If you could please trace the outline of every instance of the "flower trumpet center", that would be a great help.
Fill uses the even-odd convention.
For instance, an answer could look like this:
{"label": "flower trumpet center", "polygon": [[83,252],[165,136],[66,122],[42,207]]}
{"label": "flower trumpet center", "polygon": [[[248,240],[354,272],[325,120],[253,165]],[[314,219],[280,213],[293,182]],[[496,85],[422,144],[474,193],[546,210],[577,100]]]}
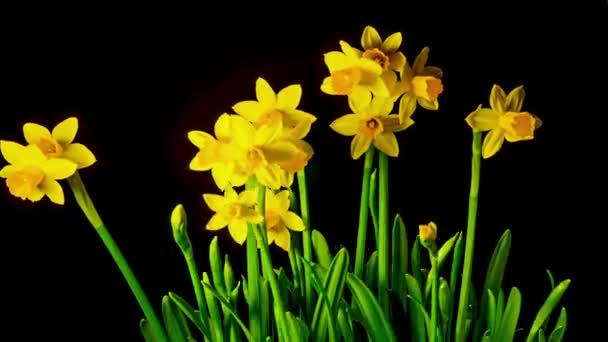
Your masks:
{"label": "flower trumpet center", "polygon": [[40,138],[36,143],[36,144],[39,148],[46,156],[51,157],[58,157],[62,155],[63,154],[63,150],[62,146],[53,139],[44,138]]}
{"label": "flower trumpet center", "polygon": [[232,203],[227,206],[226,211],[226,216],[232,219],[237,219],[242,217],[244,213],[244,209],[242,204],[237,203]]}
{"label": "flower trumpet center", "polygon": [[441,80],[435,77],[429,76],[415,76],[412,80],[412,85],[414,93],[418,97],[433,102],[437,100],[438,96],[443,92],[443,86]]}
{"label": "flower trumpet center", "polygon": [[7,187],[8,187],[11,194],[22,199],[30,197],[42,182],[45,176],[44,172],[40,169],[35,167],[26,167],[24,168],[9,174],[6,180]]}
{"label": "flower trumpet center", "polygon": [[362,122],[361,132],[366,136],[372,139],[375,139],[378,135],[384,131],[384,128],[382,122],[376,118],[372,118]]}
{"label": "flower trumpet center", "polygon": [[499,126],[506,131],[506,138],[512,142],[524,140],[529,140],[534,138],[534,132],[536,125],[536,120],[530,113],[526,112],[514,113],[516,112],[507,112],[499,118]]}
{"label": "flower trumpet center", "polygon": [[379,49],[377,48],[372,48],[374,49],[369,49],[364,52],[363,51],[362,57],[365,58],[369,59],[375,62],[380,65],[383,69],[384,70],[389,70],[390,64],[390,58]]}
{"label": "flower trumpet center", "polygon": [[274,109],[264,114],[257,120],[256,125],[258,127],[262,126],[262,125],[275,123],[280,122],[282,122],[284,118],[284,113],[278,110]]}
{"label": "flower trumpet center", "polygon": [[280,222],[280,216],[275,211],[271,210],[266,210],[265,215],[266,224],[266,228],[269,230],[277,227]]}
{"label": "flower trumpet center", "polygon": [[248,164],[251,170],[255,170],[258,167],[266,163],[266,159],[263,152],[260,148],[254,147],[247,151],[246,156]]}
{"label": "flower trumpet center", "polygon": [[335,92],[339,95],[346,95],[350,94],[355,86],[361,82],[362,77],[362,73],[360,69],[356,68],[348,68],[346,69],[338,70],[331,73],[331,82]]}

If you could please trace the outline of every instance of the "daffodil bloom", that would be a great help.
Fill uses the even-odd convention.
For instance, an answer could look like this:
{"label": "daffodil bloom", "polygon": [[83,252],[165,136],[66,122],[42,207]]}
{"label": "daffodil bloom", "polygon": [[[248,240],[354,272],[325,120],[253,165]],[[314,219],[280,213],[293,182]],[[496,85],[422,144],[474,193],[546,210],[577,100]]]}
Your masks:
{"label": "daffodil bloom", "polygon": [[256,212],[255,207],[257,196],[255,190],[245,190],[239,194],[231,187],[227,187],[224,192],[224,195],[210,194],[203,194],[203,199],[207,205],[214,213],[206,225],[206,229],[213,231],[221,229],[227,226],[230,234],[234,241],[242,245],[247,238],[248,224],[259,224],[264,220],[263,216]]}
{"label": "daffodil bloom", "polygon": [[234,144],[239,147],[241,152],[237,160],[238,165],[248,176],[255,175],[260,183],[272,189],[278,189],[281,185],[281,168],[278,164],[296,159],[299,153],[299,149],[294,143],[284,139],[280,139],[282,127],[282,122],[277,122],[268,124],[255,128],[252,123],[242,117],[234,114],[231,119],[232,123],[232,130],[231,134]]}
{"label": "daffodil bloom", "polygon": [[389,91],[382,76],[384,72],[383,67],[375,61],[371,59],[363,57],[362,51],[352,47],[344,41],[340,41],[341,51],[332,51],[324,54],[324,61],[331,75],[324,79],[320,89],[325,93],[331,95],[350,95],[355,91],[361,89],[372,92],[375,96],[389,96]]}
{"label": "daffodil bloom", "polygon": [[275,193],[267,188],[266,192],[265,209],[265,218],[268,244],[274,243],[287,252],[290,246],[290,235],[289,230],[298,231],[302,231],[306,228],[301,218],[293,212],[289,211],[290,200],[289,199],[289,190],[285,190]]}
{"label": "daffodil bloom", "polygon": [[390,35],[383,41],[377,30],[373,27],[369,25],[365,27],[361,37],[361,45],[363,48],[362,56],[372,60],[379,64],[383,69],[385,71],[393,70],[400,72],[406,64],[406,58],[402,52],[398,51],[402,43],[402,35],[399,31]]}
{"label": "daffodil bloom", "polygon": [[199,151],[190,162],[189,169],[196,171],[206,171],[211,170],[212,176],[216,184],[220,190],[224,190],[228,184],[235,186],[241,186],[246,182],[248,175],[237,167],[235,159],[241,152],[232,142],[231,115],[224,113],[215,121],[214,130],[215,137],[208,133],[196,130],[188,132],[188,137],[192,144],[196,146]]}
{"label": "daffodil bloom", "polygon": [[507,95],[499,85],[494,85],[491,91],[490,98],[490,108],[480,108],[468,115],[465,120],[470,127],[482,131],[490,131],[485,137],[482,146],[482,157],[485,159],[489,158],[498,152],[502,146],[505,139],[509,142],[515,142],[529,140],[533,139],[535,130],[541,126],[542,122],[536,115],[526,112],[521,112],[525,93],[523,86],[516,87]]}
{"label": "daffodil bloom", "polygon": [[433,222],[428,223],[430,224],[424,225],[419,225],[419,233],[420,237],[422,240],[431,241],[435,241],[437,236],[437,227],[435,223]]}
{"label": "daffodil bloom", "polygon": [[0,171],[0,177],[5,178],[7,187],[12,195],[21,199],[36,202],[40,200],[46,195],[53,202],[57,204],[64,204],[64,192],[57,180],[65,179],[71,176],[76,172],[77,164],[67,159],[55,158],[47,158],[37,146],[33,145],[24,146],[15,142],[9,141],[0,141],[0,149],[3,156],[9,164],[3,167]]}
{"label": "daffodil bloom", "polygon": [[314,153],[312,146],[304,140],[289,140],[297,149],[297,151],[293,158],[282,162],[277,163],[281,169],[281,186],[288,188],[293,184],[294,178],[295,173],[302,170],[307,166],[308,162],[312,157]]}
{"label": "daffodil bloom", "polygon": [[406,64],[401,73],[401,79],[407,86],[406,92],[401,99],[399,115],[402,121],[413,114],[416,109],[417,104],[428,110],[438,110],[439,106],[438,99],[439,95],[443,92],[443,85],[441,79],[443,72],[440,68],[432,66],[426,66],[429,52],[429,48],[425,46],[415,59],[413,65]]}
{"label": "daffodil bloom", "polygon": [[85,146],[79,143],[73,143],[78,129],[78,121],[76,117],[71,117],[57,124],[51,132],[45,127],[34,123],[26,123],[23,127],[23,133],[28,144],[36,145],[48,158],[61,158],[70,160],[77,164],[79,170],[80,169],[90,166],[96,162],[96,159],[92,152]]}
{"label": "daffodil bloom", "polygon": [[363,91],[349,96],[349,106],[354,113],[345,115],[335,120],[330,126],[333,130],[342,135],[347,136],[354,136],[351,145],[351,157],[356,160],[369,149],[370,145],[373,143],[375,147],[389,156],[394,157],[398,156],[399,152],[399,147],[394,132],[398,132],[404,130],[415,122],[409,117],[401,124],[397,114],[388,114],[392,111],[394,104],[389,97],[372,97],[369,92]]}
{"label": "daffodil bloom", "polygon": [[282,122],[283,130],[283,137],[297,139],[301,139],[305,137],[310,130],[311,126],[316,120],[315,116],[306,112],[297,109],[300,103],[302,92],[301,86],[297,84],[287,86],[281,90],[277,94],[272,88],[266,80],[260,77],[256,81],[256,95],[257,101],[252,100],[242,101],[233,106],[234,111],[254,124],[254,127],[258,128],[263,125],[278,122]]}

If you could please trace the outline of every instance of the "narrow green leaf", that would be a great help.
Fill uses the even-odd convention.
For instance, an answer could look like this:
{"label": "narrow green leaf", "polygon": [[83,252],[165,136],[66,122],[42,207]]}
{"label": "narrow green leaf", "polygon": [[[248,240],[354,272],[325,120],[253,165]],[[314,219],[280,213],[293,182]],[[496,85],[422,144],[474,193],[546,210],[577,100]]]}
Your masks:
{"label": "narrow green leaf", "polygon": [[541,327],[537,333],[538,339],[537,337],[538,342],[546,342],[546,338],[544,330]]}
{"label": "narrow green leaf", "polygon": [[449,314],[452,303],[452,300],[450,292],[450,288],[446,279],[440,276],[439,297],[439,307],[441,315],[443,321],[447,323],[449,319]]}
{"label": "narrow green leaf", "polygon": [[325,268],[328,268],[331,262],[332,258],[327,242],[323,235],[317,230],[312,230],[312,244],[319,264]]}
{"label": "narrow green leaf", "polygon": [[295,316],[290,312],[286,312],[287,328],[289,336],[287,341],[302,342],[308,341],[309,337],[309,333],[307,328],[305,324],[302,320]]}
{"label": "narrow green leaf", "polygon": [[270,324],[277,323],[275,320],[271,322],[270,318],[271,310],[271,298],[269,286],[269,281],[260,276],[258,284],[259,284],[260,314],[261,322],[260,320],[261,328],[261,336],[268,336],[269,334]]}
{"label": "narrow green leaf", "polygon": [[[301,258],[302,263],[307,270],[311,277],[311,281],[314,288],[319,295],[317,306],[319,302],[325,303],[326,307],[330,307],[332,306],[330,298],[326,291],[324,286],[319,277],[327,278],[329,272],[321,269],[322,268],[315,268],[307,259]],[[335,338],[335,323],[332,315],[326,315],[323,319],[329,320],[326,326],[329,328],[329,339],[333,341]],[[319,330],[315,326],[319,323],[315,323],[320,319],[318,316],[320,313],[316,309],[313,317],[311,329],[311,335],[315,337],[316,330]]]}
{"label": "narrow green leaf", "polygon": [[[444,243],[440,248],[438,252],[438,272],[440,272],[441,268],[447,257],[452,250],[457,240],[459,233],[457,233]],[[427,299],[430,295],[432,281],[432,267],[427,276],[427,280],[425,286],[425,296]]]}
{"label": "narrow green leaf", "polygon": [[534,339],[535,335],[546,319],[548,319],[550,315],[555,308],[559,303],[563,295],[568,288],[570,284],[570,279],[566,279],[556,286],[551,292],[544,303],[539,310],[533,323],[526,340],[528,342],[532,341]]}
{"label": "narrow green leaf", "polygon": [[552,291],[555,287],[555,281],[554,277],[552,273],[548,268],[546,271],[546,272],[549,279],[550,285]]}
{"label": "narrow green leaf", "polygon": [[[391,260],[392,264],[391,277],[391,289],[395,292],[399,294],[400,298],[405,298],[406,286],[404,277],[407,271],[409,260],[409,249],[406,228],[403,220],[399,214],[396,214],[393,222],[392,233],[392,253]],[[368,286],[372,283],[367,282]]]}
{"label": "narrow green leaf", "polygon": [[427,336],[431,336],[433,334],[432,327],[432,322],[431,318],[425,308],[423,304],[417,300],[411,295],[408,294],[407,296],[410,300],[415,306],[423,315],[426,328],[426,330]]}
{"label": "narrow green leaf", "polygon": [[419,284],[415,278],[411,275],[408,272],[405,276],[405,280],[407,288],[408,297],[413,299],[414,301],[411,301],[409,308],[410,318],[410,328],[412,336],[411,339],[413,341],[425,341],[426,339],[425,323],[424,312],[415,304],[415,300],[416,301],[422,303],[422,295]]}
{"label": "narrow green leaf", "polygon": [[249,342],[254,342],[254,340],[246,326],[239,317],[235,308],[218,293],[209,283],[203,281],[203,285],[205,288],[205,292],[208,293],[222,303],[227,309],[227,311],[232,317],[240,326],[243,333]]}
{"label": "narrow green leaf", "polygon": [[519,290],[515,287],[513,287],[510,292],[506,305],[505,311],[502,317],[502,320],[494,337],[494,341],[499,342],[512,342],[514,337],[515,332],[519,318],[521,305],[521,294]]}
{"label": "narrow green leaf", "polygon": [[173,303],[169,297],[165,295],[162,298],[162,313],[164,322],[167,332],[170,341],[188,341],[192,338],[183,318],[181,320],[178,316],[182,312],[178,310],[174,310],[174,306]]}
{"label": "narrow green leaf", "polygon": [[458,300],[456,296],[456,289],[458,285],[458,278],[460,266],[463,260],[463,251],[464,249],[462,237],[462,232],[458,232],[458,237],[455,244],[452,261],[450,276],[450,287],[451,297],[454,302],[451,307],[450,312],[450,320],[446,332],[446,336],[451,337],[452,335],[452,330],[454,326],[452,323],[454,319],[454,313],[457,308],[456,301]]}
{"label": "narrow green leaf", "polygon": [[374,251],[370,256],[365,268],[365,280],[366,284],[371,290],[375,290],[377,286],[378,268],[377,270],[378,264],[378,252]]}
{"label": "narrow green leaf", "polygon": [[549,337],[549,342],[558,342],[562,341],[564,335],[567,327],[567,314],[566,310],[563,306],[560,312],[560,314],[554,328]]}
{"label": "narrow green leaf", "polygon": [[248,283],[246,278],[242,275],[241,278],[243,293],[246,303],[250,304],[249,303],[248,289],[249,289]]}
{"label": "narrow green leaf", "polygon": [[345,310],[344,306],[340,306],[337,317],[338,326],[340,330],[342,336],[345,342],[353,342],[355,341],[353,325],[352,324],[352,318],[351,318],[348,310]]}
{"label": "narrow green leaf", "polygon": [[487,318],[486,320],[487,322],[486,334],[487,333],[489,329],[492,335],[495,331],[497,323],[496,318],[496,298],[492,292],[491,290],[487,290],[487,294],[488,298],[486,314]]}
{"label": "narrow green leaf", "polygon": [[248,224],[248,233],[246,243],[246,253],[247,275],[247,279],[243,278],[244,289],[244,293],[248,306],[249,328],[254,340],[257,342],[261,341],[263,337],[261,329],[262,329],[263,321],[261,321],[260,294],[259,284],[260,274],[259,255],[257,246],[256,235],[253,224]]}
{"label": "narrow green leaf", "polygon": [[145,319],[141,319],[140,322],[140,331],[145,341],[146,342],[158,342],[161,341],[157,339],[151,326],[147,320]]}
{"label": "narrow green leaf", "polygon": [[[411,264],[412,270],[411,274],[413,274],[417,284],[422,287],[423,282],[423,278],[420,266],[420,253],[421,247],[420,242],[418,234],[415,239],[411,253]],[[421,302],[425,302],[422,299]]]}
{"label": "narrow green leaf", "polygon": [[169,292],[168,296],[188,319],[199,329],[206,339],[210,339],[209,335],[209,331],[205,328],[200,319],[199,313],[193,307],[177,294],[172,292]]}
{"label": "narrow green leaf", "polygon": [[502,287],[499,291],[498,297],[496,302],[495,325],[495,329],[497,329],[500,322],[501,322],[503,314],[504,314],[505,306],[505,296]]}
{"label": "narrow green leaf", "polygon": [[218,239],[216,235],[212,240],[210,244],[209,251],[209,261],[211,269],[211,274],[213,281],[214,286],[216,290],[226,298],[226,289],[224,284],[223,271],[223,265],[221,256],[218,244]]}
{"label": "narrow green leaf", "polygon": [[209,321],[210,325],[209,327],[211,336],[214,341],[223,341],[224,339],[223,335],[222,322],[218,307],[215,298],[214,294],[210,292],[208,288],[212,288],[208,274],[205,272],[203,272],[202,283],[204,288],[205,296],[210,316],[210,320]]}
{"label": "narrow green leaf", "polygon": [[231,263],[230,262],[228,254],[225,255],[224,264],[224,281],[225,287],[227,291],[225,292],[229,293],[233,291],[235,287],[235,278]]}
{"label": "narrow green leaf", "polygon": [[374,231],[375,243],[377,247],[378,241],[378,196],[377,192],[378,190],[378,186],[377,169],[374,169],[370,176],[369,184],[370,184],[369,190],[368,203],[372,220]]}

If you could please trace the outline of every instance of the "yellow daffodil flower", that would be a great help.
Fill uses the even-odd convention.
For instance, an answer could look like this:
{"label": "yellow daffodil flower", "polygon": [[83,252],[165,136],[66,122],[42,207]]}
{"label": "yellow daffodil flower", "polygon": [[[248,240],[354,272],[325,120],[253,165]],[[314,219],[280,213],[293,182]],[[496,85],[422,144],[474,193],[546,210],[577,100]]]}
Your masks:
{"label": "yellow daffodil flower", "polygon": [[294,144],[297,149],[297,151],[293,158],[282,162],[277,163],[281,169],[281,186],[288,188],[290,188],[293,183],[295,173],[302,170],[307,166],[308,162],[313,156],[314,152],[310,144],[303,140],[290,140],[290,142]]}
{"label": "yellow daffodil flower", "polygon": [[234,114],[231,119],[232,123],[232,130],[231,134],[234,144],[239,147],[242,152],[237,160],[238,165],[248,176],[255,175],[260,183],[272,189],[278,189],[281,185],[281,168],[278,164],[297,159],[299,152],[298,146],[286,139],[280,139],[282,127],[282,122],[277,122],[268,124],[255,128],[252,123],[242,117]]}
{"label": "yellow daffodil flower", "polygon": [[188,132],[188,139],[200,150],[191,161],[189,167],[192,171],[206,171],[211,170],[212,176],[216,184],[220,190],[224,190],[228,184],[235,186],[240,186],[244,184],[249,176],[242,171],[238,169],[235,158],[242,152],[232,143],[231,115],[224,113],[215,121],[214,130],[215,137],[208,133],[196,130]]}
{"label": "yellow daffodil flower", "polygon": [[301,86],[297,84],[287,86],[281,90],[277,94],[272,88],[266,80],[260,77],[256,81],[256,95],[257,101],[252,100],[242,101],[233,106],[234,111],[254,124],[254,127],[258,128],[263,125],[280,121],[282,122],[283,130],[283,136],[287,138],[300,139],[304,138],[310,130],[311,126],[316,120],[315,116],[306,112],[297,109],[300,103],[302,92]]}
{"label": "yellow daffodil flower", "polygon": [[373,60],[381,66],[385,72],[392,70],[399,72],[403,69],[406,63],[406,58],[402,52],[398,51],[402,43],[402,35],[399,31],[390,35],[383,41],[377,30],[373,27],[369,25],[365,27],[361,37],[361,45],[365,51],[361,52],[362,57]]}
{"label": "yellow daffodil flower", "polygon": [[505,139],[509,142],[516,142],[534,139],[534,131],[542,125],[542,121],[535,115],[527,112],[521,112],[525,93],[523,86],[516,87],[507,95],[500,86],[495,84],[491,90],[490,99],[490,108],[480,108],[468,115],[465,120],[470,127],[482,131],[490,131],[485,137],[482,146],[482,157],[485,159],[489,158],[498,152],[502,146]]}
{"label": "yellow daffodil flower", "polygon": [[422,240],[431,241],[435,241],[437,237],[437,227],[435,223],[431,221],[426,225],[419,225],[419,233],[420,237]]}
{"label": "yellow daffodil flower", "polygon": [[371,91],[375,96],[389,96],[389,91],[382,76],[384,70],[382,66],[373,60],[368,58],[364,58],[361,51],[352,47],[344,41],[340,41],[342,51],[332,51],[324,54],[324,61],[331,75],[324,79],[320,89],[325,93],[331,95],[349,95],[358,89],[363,89],[367,91]]}
{"label": "yellow daffodil flower", "polygon": [[71,160],[58,158],[47,158],[39,148],[35,145],[24,146],[15,142],[9,141],[0,141],[0,149],[3,156],[9,164],[3,167],[0,171],[0,177],[6,179],[6,184],[11,194],[16,197],[34,202],[41,200],[46,195],[53,202],[57,204],[64,204],[64,192],[57,180],[65,179],[73,175],[76,171],[78,165]]}
{"label": "yellow daffodil flower", "polygon": [[23,133],[28,144],[36,145],[48,158],[61,158],[70,160],[76,163],[79,169],[90,166],[96,162],[96,159],[92,152],[84,145],[77,143],[73,143],[78,129],[78,121],[76,117],[71,117],[57,124],[51,132],[45,127],[34,123],[26,123],[23,127]]}
{"label": "yellow daffodil flower", "polygon": [[259,224],[264,220],[263,216],[257,213],[255,207],[257,194],[254,190],[245,190],[239,194],[231,187],[227,187],[224,192],[223,196],[215,194],[203,194],[203,198],[208,207],[215,212],[206,225],[206,229],[213,231],[221,229],[227,226],[230,234],[234,241],[242,245],[246,241],[248,229],[248,223],[255,224]]}
{"label": "yellow daffodil flower", "polygon": [[394,132],[398,132],[404,130],[415,122],[409,117],[402,123],[400,123],[398,114],[388,114],[392,111],[394,104],[389,97],[372,97],[369,92],[363,91],[349,96],[349,106],[354,113],[345,115],[335,120],[330,126],[333,130],[342,135],[347,136],[354,136],[351,145],[351,157],[356,160],[367,151],[372,143],[381,151],[392,157],[398,156],[399,152],[399,147]]}
{"label": "yellow daffodil flower", "polygon": [[438,110],[439,106],[438,99],[439,95],[444,91],[441,79],[443,72],[440,68],[432,66],[426,66],[428,58],[429,48],[425,46],[416,58],[411,68],[407,62],[401,73],[401,79],[407,86],[407,90],[401,99],[399,115],[402,121],[413,114],[416,109],[417,104],[428,110]]}
{"label": "yellow daffodil flower", "polygon": [[305,228],[303,221],[299,216],[289,210],[290,201],[289,198],[289,190],[285,190],[275,193],[267,188],[266,192],[265,215],[268,245],[274,243],[287,252],[290,246],[290,235],[289,230],[298,231],[302,232]]}

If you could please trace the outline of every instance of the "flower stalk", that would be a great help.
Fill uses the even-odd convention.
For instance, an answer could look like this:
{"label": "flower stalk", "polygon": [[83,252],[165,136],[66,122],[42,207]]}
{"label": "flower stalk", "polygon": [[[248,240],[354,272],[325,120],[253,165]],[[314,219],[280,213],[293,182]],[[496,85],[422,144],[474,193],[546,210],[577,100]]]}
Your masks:
{"label": "flower stalk", "polygon": [[389,203],[388,180],[389,172],[388,157],[385,153],[379,152],[379,211],[378,248],[378,285],[379,301],[384,314],[389,318],[389,304],[388,285],[390,280],[389,271],[389,254],[390,250],[389,237],[389,224],[388,219]]}

